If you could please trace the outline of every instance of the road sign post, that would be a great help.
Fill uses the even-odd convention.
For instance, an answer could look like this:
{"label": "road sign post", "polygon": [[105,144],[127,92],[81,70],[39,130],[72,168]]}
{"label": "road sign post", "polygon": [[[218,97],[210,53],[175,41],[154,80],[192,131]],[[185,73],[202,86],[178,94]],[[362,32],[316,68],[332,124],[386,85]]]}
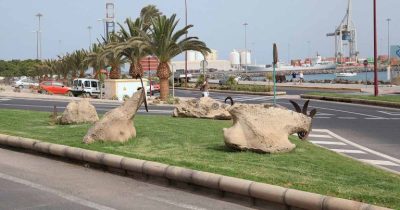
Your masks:
{"label": "road sign post", "polygon": [[365,83],[367,89],[368,82],[367,77],[368,63],[369,65],[368,60],[364,60],[363,65],[364,63],[365,73]]}
{"label": "road sign post", "polygon": [[276,105],[276,67],[278,60],[278,52],[276,44],[274,42],[273,47],[273,92],[274,90],[273,103],[275,107]]}
{"label": "road sign post", "polygon": [[208,64],[208,62],[206,60],[202,60],[200,63],[203,73],[204,80],[206,78],[205,73],[205,68],[207,68]]}

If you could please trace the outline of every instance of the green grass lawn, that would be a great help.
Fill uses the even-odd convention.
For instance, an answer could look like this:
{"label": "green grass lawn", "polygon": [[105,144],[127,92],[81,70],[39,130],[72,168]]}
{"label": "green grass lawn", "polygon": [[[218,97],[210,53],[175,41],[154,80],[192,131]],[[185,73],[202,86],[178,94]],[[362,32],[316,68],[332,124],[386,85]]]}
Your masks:
{"label": "green grass lawn", "polygon": [[307,93],[306,95],[324,96],[329,97],[348,98],[361,99],[378,101],[395,102],[400,103],[400,95],[392,95],[378,96],[376,97],[372,95],[362,95],[344,94],[336,93],[318,92],[313,92],[311,93]]}
{"label": "green grass lawn", "polygon": [[400,209],[400,176],[389,173],[373,167],[342,156],[307,142],[301,142],[295,138],[290,139],[298,146],[293,152],[286,154],[261,154],[250,152],[238,152],[227,149],[224,145],[222,129],[231,125],[231,121],[221,121],[190,119],[179,119],[166,116],[136,116],[135,123],[138,132],[136,138],[125,144],[113,143],[98,143],[87,145],[80,143],[90,125],[54,126],[49,124],[49,113],[0,109],[0,133],[37,139],[45,141],[131,157],[148,160],[236,177],[312,192],[370,203],[383,206]]}

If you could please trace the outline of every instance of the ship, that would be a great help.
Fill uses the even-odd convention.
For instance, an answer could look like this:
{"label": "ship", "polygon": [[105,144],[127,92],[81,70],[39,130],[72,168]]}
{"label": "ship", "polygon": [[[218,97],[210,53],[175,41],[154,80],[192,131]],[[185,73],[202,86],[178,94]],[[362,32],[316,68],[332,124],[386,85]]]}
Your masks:
{"label": "ship", "polygon": [[[337,67],[336,63],[329,61],[323,61],[321,56],[318,55],[316,58],[312,59],[311,64],[305,64],[301,66],[296,66],[290,65],[283,63],[278,62],[276,69],[276,71],[299,71],[320,70],[335,70]],[[247,65],[247,70],[251,72],[273,71],[273,67],[270,65]]]}

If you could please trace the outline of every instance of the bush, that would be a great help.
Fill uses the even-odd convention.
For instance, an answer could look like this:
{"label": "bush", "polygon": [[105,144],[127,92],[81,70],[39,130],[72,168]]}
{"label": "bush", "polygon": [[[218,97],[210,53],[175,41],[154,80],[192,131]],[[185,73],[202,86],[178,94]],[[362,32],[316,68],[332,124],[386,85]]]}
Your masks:
{"label": "bush", "polygon": [[205,78],[203,74],[199,76],[196,83],[196,87],[200,87],[202,84],[203,86],[203,84],[205,80]]}
{"label": "bush", "polygon": [[170,104],[179,104],[180,100],[179,98],[175,98],[171,96],[169,96],[167,100],[167,103]]}

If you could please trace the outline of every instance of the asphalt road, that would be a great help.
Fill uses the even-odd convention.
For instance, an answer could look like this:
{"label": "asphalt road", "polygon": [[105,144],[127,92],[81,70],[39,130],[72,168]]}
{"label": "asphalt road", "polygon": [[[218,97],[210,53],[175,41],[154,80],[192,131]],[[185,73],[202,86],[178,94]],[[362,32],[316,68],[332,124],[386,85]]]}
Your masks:
{"label": "asphalt road", "polygon": [[214,209],[249,209],[249,208],[210,197],[207,197],[171,188],[140,181],[102,171],[89,169],[82,166],[35,155],[0,148],[0,209],[63,209],[67,210],[94,209],[104,210],[123,209],[167,209],[187,209],[191,210]]}

